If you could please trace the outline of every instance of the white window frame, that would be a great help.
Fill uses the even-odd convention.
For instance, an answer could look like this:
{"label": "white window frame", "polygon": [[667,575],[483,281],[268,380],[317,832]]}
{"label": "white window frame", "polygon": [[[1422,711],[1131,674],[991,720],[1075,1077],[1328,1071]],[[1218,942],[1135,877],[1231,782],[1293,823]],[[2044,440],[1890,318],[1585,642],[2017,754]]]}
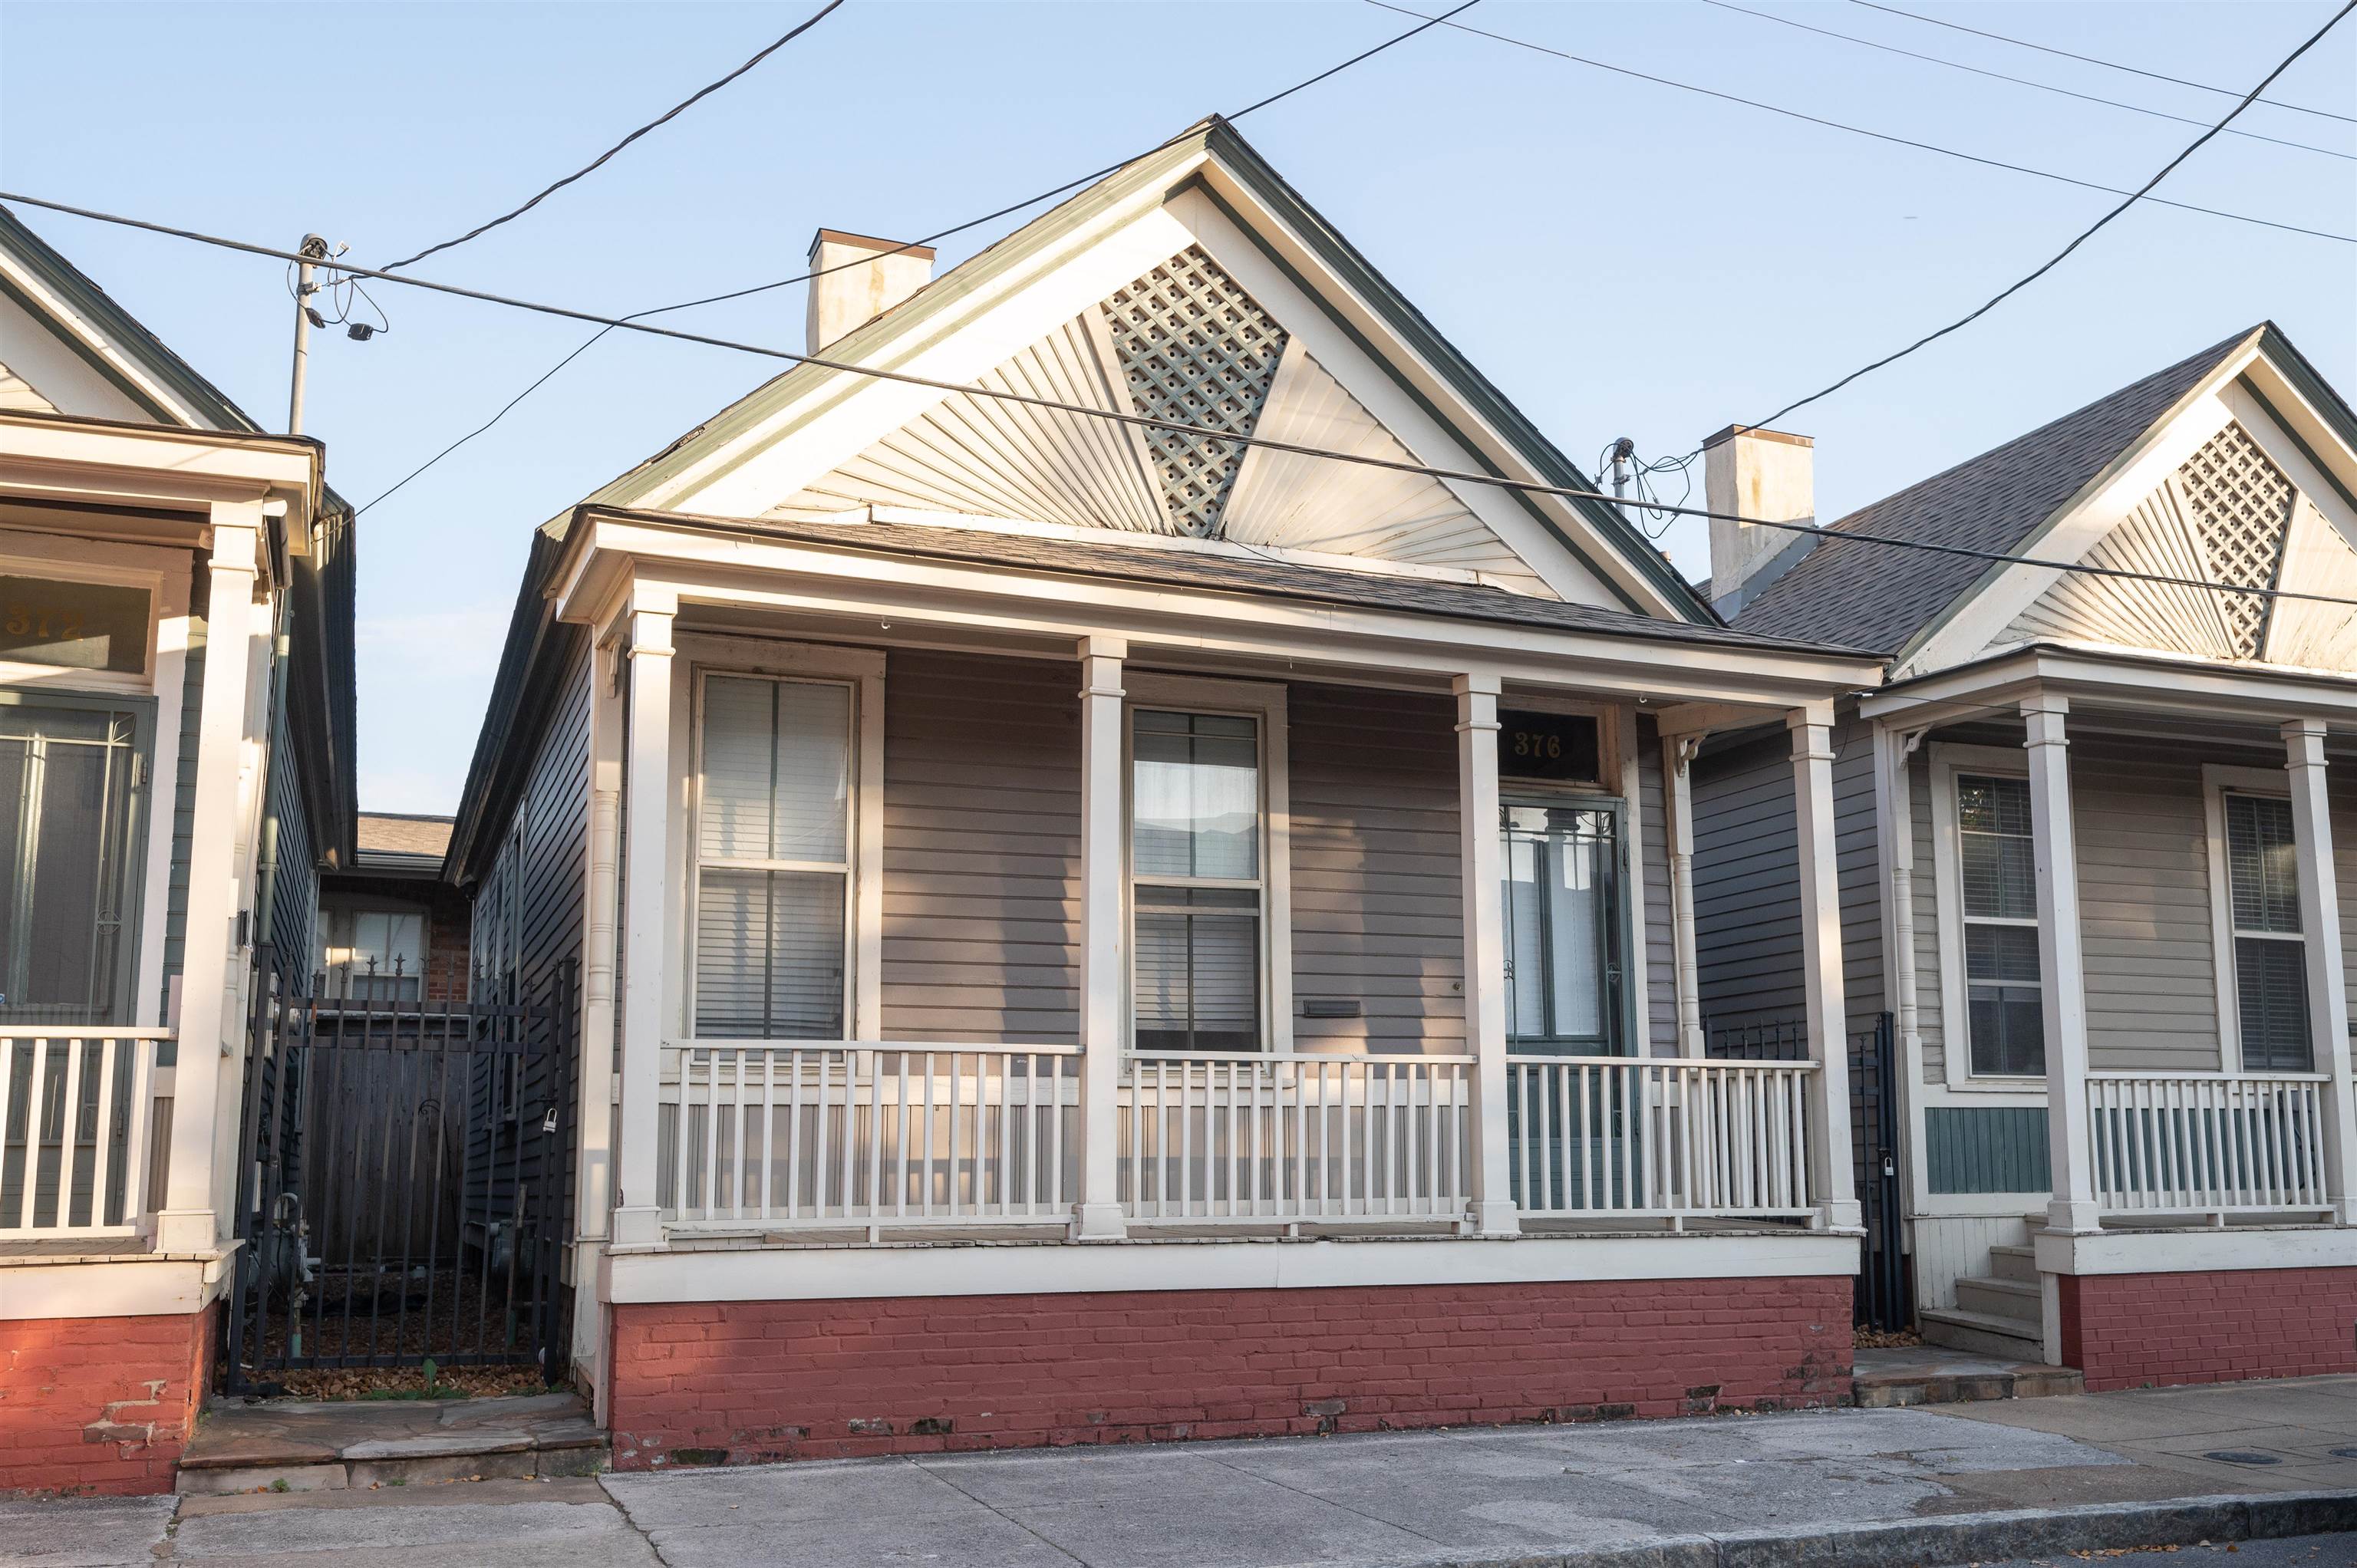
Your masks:
{"label": "white window frame", "polygon": [[[1959,775],[2029,779],[2027,755],[2017,749],[1936,742],[1931,747],[1930,806],[1932,812],[1935,914],[1940,956],[1940,997],[1944,1079],[1949,1090],[1962,1092],[2047,1095],[2047,1075],[1985,1075],[1973,1072],[1961,857],[1963,841],[1957,817]],[[2038,920],[2007,922],[2038,929]],[[2041,967],[2040,990],[2051,983]]]}
{"label": "white window frame", "polygon": [[680,1005],[667,1011],[678,1023],[681,1039],[704,1044],[720,1037],[696,1035],[694,963],[702,797],[703,700],[705,679],[712,675],[844,685],[850,689],[851,792],[847,800],[844,1012],[846,1042],[880,1041],[883,883],[883,767],[886,656],[881,650],[701,633],[675,634],[673,753],[676,785],[672,794],[672,843],[679,847],[671,889],[673,907],[665,971],[679,987]]}
{"label": "white window frame", "polygon": [[[331,967],[328,961],[328,950],[337,945],[336,938],[339,924],[349,950],[353,918],[362,914],[414,915],[421,920],[416,967],[406,973],[418,981],[418,1002],[425,1002],[425,980],[435,928],[432,910],[426,903],[371,895],[343,899],[318,910],[315,918],[317,942],[317,971],[325,976]],[[328,999],[340,1002],[341,996],[330,990]]]}
{"label": "white window frame", "polygon": [[[2282,769],[2204,764],[2201,770],[2212,930],[2213,940],[2213,987],[2218,1022],[2220,1069],[2225,1077],[2246,1077],[2242,1047],[2235,950],[2237,933],[2233,925],[2224,803],[2227,794],[2263,795],[2288,800],[2291,795],[2289,779]],[[2322,1056],[2322,1044],[2310,1039],[2311,1062]],[[2306,947],[2308,911],[2303,908],[2300,946]]]}
{"label": "white window frame", "polygon": [[1122,871],[1125,965],[1122,979],[1124,1049],[1135,1050],[1135,977],[1136,952],[1132,846],[1134,835],[1135,714],[1140,709],[1253,718],[1258,733],[1261,802],[1261,983],[1262,1036],[1257,1053],[1273,1057],[1294,1055],[1289,832],[1289,751],[1286,692],[1282,684],[1129,671],[1125,671],[1122,775]]}

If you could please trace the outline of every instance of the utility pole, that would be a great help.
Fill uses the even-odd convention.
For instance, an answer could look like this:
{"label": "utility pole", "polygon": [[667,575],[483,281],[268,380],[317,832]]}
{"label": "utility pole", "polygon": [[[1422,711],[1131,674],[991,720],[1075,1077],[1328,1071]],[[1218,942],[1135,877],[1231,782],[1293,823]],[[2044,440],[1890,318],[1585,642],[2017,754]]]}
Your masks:
{"label": "utility pole", "polygon": [[288,419],[288,435],[301,435],[309,349],[309,333],[317,317],[310,301],[317,288],[315,279],[315,263],[328,255],[328,243],[317,234],[306,234],[298,250],[304,259],[297,263],[296,312]]}
{"label": "utility pole", "polygon": [[1634,446],[1632,438],[1622,436],[1612,445],[1610,451],[1612,489],[1617,500],[1625,499],[1631,477],[1629,465],[1633,456]]}

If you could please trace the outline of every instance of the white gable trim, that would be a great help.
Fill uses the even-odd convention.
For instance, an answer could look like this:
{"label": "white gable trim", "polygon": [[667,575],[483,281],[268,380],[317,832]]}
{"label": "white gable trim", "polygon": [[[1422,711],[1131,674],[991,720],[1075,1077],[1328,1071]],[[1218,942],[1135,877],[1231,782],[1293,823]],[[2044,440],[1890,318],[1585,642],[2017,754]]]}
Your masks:
{"label": "white gable trim", "polygon": [[[2256,334],[2243,349],[2228,356],[2075,497],[2025,539],[2014,553],[2077,562],[2167,481],[2184,462],[2236,414],[2223,393],[2259,354]],[[2016,619],[2067,574],[2051,566],[1992,566],[1990,573],[1901,655],[1890,679],[1901,680],[1963,664],[2017,644],[2006,634]],[[2274,445],[2260,441],[2272,457],[2276,446],[2289,445],[2278,438]]]}
{"label": "white gable trim", "polygon": [[[1394,436],[1430,464],[1539,478],[1522,450],[1490,425],[1294,235],[1200,146],[1008,265],[961,290],[956,271],[907,306],[909,329],[895,339],[890,315],[866,332],[876,343],[865,363],[941,381],[972,383],[998,368],[1192,242],[1211,252]],[[959,394],[837,373],[802,372],[810,389],[671,474],[656,467],[616,480],[594,499],[609,504],[726,516],[758,516]],[[1555,596],[1682,619],[1686,612],[1625,553],[1632,546],[1602,532],[1573,503],[1551,498],[1521,499],[1490,486],[1447,487]]]}
{"label": "white gable trim", "polygon": [[209,428],[208,423],[174,395],[141,364],[70,306],[5,246],[0,246],[0,279],[5,279],[5,292],[0,294],[0,319],[21,318],[8,334],[10,370],[53,408],[82,416],[149,422],[155,416],[92,365],[97,360],[174,421],[192,428]]}

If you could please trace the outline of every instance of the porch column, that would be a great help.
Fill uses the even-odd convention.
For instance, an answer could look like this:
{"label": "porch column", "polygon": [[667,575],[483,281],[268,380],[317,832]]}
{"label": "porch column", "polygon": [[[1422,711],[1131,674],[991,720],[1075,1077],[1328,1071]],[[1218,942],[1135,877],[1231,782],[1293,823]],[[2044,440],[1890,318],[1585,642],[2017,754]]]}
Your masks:
{"label": "porch column", "polygon": [[1674,969],[1679,1055],[1698,1059],[1707,1053],[1700,1010],[1697,950],[1697,929],[1693,875],[1694,838],[1691,764],[1705,737],[1697,734],[1663,736],[1671,838],[1670,871],[1674,927]]}
{"label": "porch column", "polygon": [[2100,1228],[2094,1195],[2087,1077],[2089,1061],[2066,722],[2068,699],[2042,693],[2021,703],[2029,755],[2046,1075],[2048,1085],[2052,1196],[2049,1212],[2049,1228],[2065,1231],[2093,1231]]}
{"label": "porch column", "polygon": [[2320,719],[2299,719],[2282,725],[2297,844],[2299,911],[2305,940],[2311,1040],[2318,1042],[2314,1065],[2326,1074],[2324,1149],[2327,1187],[2339,1222],[2349,1223],[2357,1201],[2357,1084],[2352,1084],[2348,1000],[2323,746],[2327,728]]}
{"label": "porch column", "polygon": [[1081,641],[1082,775],[1082,908],[1083,929],[1082,972],[1081,1189],[1073,1232],[1077,1240],[1117,1239],[1126,1234],[1117,1187],[1118,1084],[1125,1040],[1123,1000],[1127,971],[1124,885],[1124,697],[1122,672],[1127,644],[1120,638],[1091,637]]}
{"label": "porch column", "polygon": [[1519,1234],[1518,1210],[1512,1196],[1509,1130],[1502,857],[1498,752],[1500,677],[1483,672],[1455,677],[1459,793],[1464,987],[1467,1039],[1477,1059],[1471,1124],[1473,1135],[1473,1230],[1487,1237]]}
{"label": "porch column", "polygon": [[621,1106],[616,1202],[610,1236],[615,1246],[652,1245],[663,1240],[658,1196],[658,1140],[661,1057],[667,1029],[665,910],[673,862],[671,825],[673,639],[676,596],[638,585],[623,620],[628,631],[627,841],[622,918],[625,949],[620,1073]]}
{"label": "porch column", "polygon": [[578,1159],[576,1164],[574,1364],[587,1370],[602,1420],[608,1381],[603,1363],[603,1320],[597,1299],[598,1256],[607,1237],[613,1201],[613,1143],[619,864],[624,733],[619,676],[623,657],[618,640],[614,647],[593,646],[590,654],[590,728],[583,989],[576,1048],[581,1065],[576,1099]]}
{"label": "porch column", "polygon": [[243,952],[238,929],[242,892],[236,852],[250,703],[250,661],[258,613],[253,603],[264,519],[261,501],[212,504],[206,635],[192,815],[199,828],[191,836],[172,1120],[164,1208],[156,1216],[156,1248],[169,1253],[210,1253],[218,1246],[217,1155],[227,1117],[235,1115],[237,1094],[221,1095],[222,1079],[240,1058],[239,1033],[244,1022],[237,1007]]}
{"label": "porch column", "polygon": [[1813,1055],[1818,1064],[1811,1115],[1816,1125],[1810,1176],[1826,1228],[1857,1230],[1863,1222],[1852,1165],[1846,1019],[1833,781],[1832,705],[1814,702],[1787,714],[1792,740],[1800,883],[1805,1024]]}

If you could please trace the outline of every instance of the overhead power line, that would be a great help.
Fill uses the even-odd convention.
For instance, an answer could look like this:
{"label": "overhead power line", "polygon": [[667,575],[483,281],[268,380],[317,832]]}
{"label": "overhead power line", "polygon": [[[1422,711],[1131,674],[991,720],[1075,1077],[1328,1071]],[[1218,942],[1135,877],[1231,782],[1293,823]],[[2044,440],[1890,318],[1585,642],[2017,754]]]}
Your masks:
{"label": "overhead power line", "polygon": [[[654,316],[737,299],[813,280],[852,266],[862,265],[949,238],[1096,181],[1164,148],[1189,134],[1185,131],[1139,153],[1047,190],[940,231],[852,261],[716,295],[652,307],[620,318],[633,323]],[[485,422],[457,439],[354,511],[356,517],[384,500],[466,445],[492,428],[511,411],[614,329],[609,325],[590,337],[524,388]],[[1451,11],[1393,37],[1342,61],[1225,116],[1231,122],[1274,104],[1412,38],[1480,2],[1465,0]]]}
{"label": "overhead power line", "polygon": [[[1208,426],[825,359],[768,346],[652,325],[375,269],[350,267],[351,274],[479,302],[823,369],[854,376],[974,396],[1138,427],[1170,431],[1221,446],[1266,449],[1509,491],[1620,506],[1624,499],[1596,490],[1328,449],[1266,437],[1241,435]],[[2011,564],[2222,593],[2357,607],[2357,599],[2275,587],[2256,587],[2007,553],[1647,500],[1644,510],[1756,525],[1785,532]],[[301,259],[296,252],[2,190],[0,202],[14,202],[284,262]]]}
{"label": "overhead power line", "polygon": [[[2172,76],[1956,23],[1871,0],[1852,0],[1853,4],[1917,21],[2070,59],[2228,97],[2239,96],[2235,91]],[[2278,100],[2262,100],[2267,106],[2346,123],[2357,124],[2357,116],[2304,106]]]}
{"label": "overhead power line", "polygon": [[[1759,110],[1824,127],[1964,161],[2115,196],[2132,195],[2122,188],[2050,170],[1974,154],[1935,144],[1874,130],[1611,63],[1458,22],[1448,21],[1446,25],[1464,32],[1595,69]],[[2152,198],[2153,204],[2343,243],[2357,244],[2357,237],[2190,203]],[[1365,0],[1371,5],[1405,16],[1425,16],[1424,13],[1389,0]]]}
{"label": "overhead power line", "polygon": [[526,213],[554,193],[592,173],[640,138],[664,124],[703,99],[735,81],[842,5],[845,0],[830,0],[823,8],[719,79],[700,89],[655,119],[637,128],[588,164],[545,187],[519,206],[454,238],[429,246],[416,253],[388,264],[387,271],[406,267],[428,256],[464,243]]}
{"label": "overhead power line", "polygon": [[[1989,70],[1817,26],[1791,17],[1724,0],[1702,0],[1706,4],[1803,31],[1960,71],[2022,86],[2076,100],[2186,124],[2207,125],[2211,122]],[[2357,162],[2357,155],[2237,128],[2228,131],[2227,134]]]}
{"label": "overhead power line", "polygon": [[2261,93],[2357,6],[2357,0],[2349,0],[2314,33],[2294,49],[2213,126],[2188,145],[2136,191],[2102,216],[2050,259],[1962,317],[1781,409],[1758,424],[1769,426],[1793,411],[1823,398],[1878,370],[1970,324],[2055,268],[2091,238],[2127,210],[2201,147],[2226,129],[2229,123],[2257,101]]}

